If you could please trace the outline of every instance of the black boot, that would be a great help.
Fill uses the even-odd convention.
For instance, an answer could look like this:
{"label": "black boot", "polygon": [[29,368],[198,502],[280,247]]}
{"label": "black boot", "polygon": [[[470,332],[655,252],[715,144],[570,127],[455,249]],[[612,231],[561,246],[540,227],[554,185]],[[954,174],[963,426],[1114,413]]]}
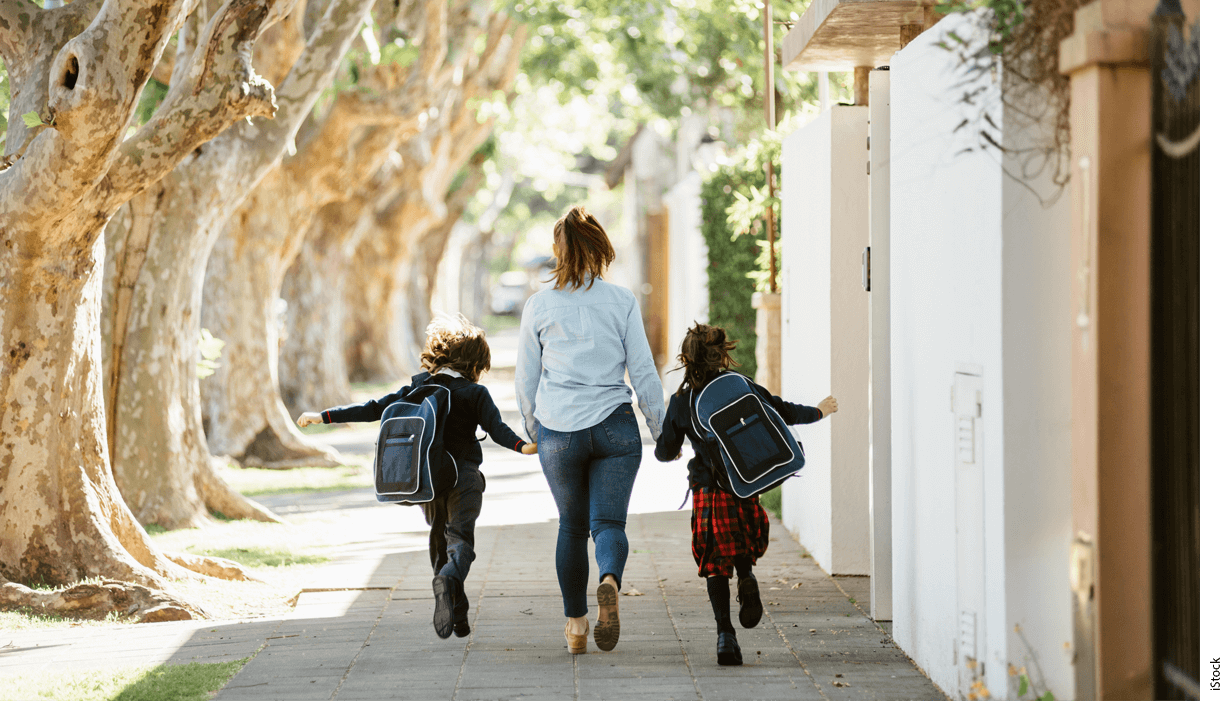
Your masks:
{"label": "black boot", "polygon": [[737,639],[735,631],[732,626],[727,629],[723,629],[719,628],[717,640],[717,654],[718,664],[722,666],[740,666],[743,664],[741,652]]}
{"label": "black boot", "polygon": [[454,631],[453,614],[457,579],[446,575],[438,575],[433,578],[433,591],[435,598],[435,606],[433,622],[436,633],[441,638],[449,638]]}
{"label": "black boot", "polygon": [[730,620],[729,579],[722,576],[712,576],[707,578],[707,587],[718,630],[717,650],[718,664],[724,666],[742,665],[741,651],[738,644],[734,628]]}
{"label": "black boot", "polygon": [[469,602],[464,590],[464,586],[462,582],[458,581],[456,585],[456,591],[453,610],[453,634],[462,638],[469,636],[471,631],[468,616]]}
{"label": "black boot", "polygon": [[743,628],[752,628],[758,625],[763,615],[763,607],[756,578],[749,570],[746,575],[741,574],[738,581],[739,620]]}

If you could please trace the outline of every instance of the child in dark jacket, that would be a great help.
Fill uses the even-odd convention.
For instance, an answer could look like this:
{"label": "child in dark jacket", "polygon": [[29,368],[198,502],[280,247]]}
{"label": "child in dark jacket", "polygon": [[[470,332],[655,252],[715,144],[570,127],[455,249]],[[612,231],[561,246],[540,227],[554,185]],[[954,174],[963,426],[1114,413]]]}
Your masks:
{"label": "child in dark jacket", "polygon": [[298,420],[298,425],[378,421],[387,407],[427,383],[442,385],[450,390],[450,404],[443,430],[443,447],[457,463],[457,482],[452,488],[438,492],[434,500],[421,506],[430,525],[429,552],[434,572],[433,589],[435,597],[434,627],[439,637],[446,638],[455,633],[459,637],[469,636],[468,602],[463,585],[474,557],[474,525],[481,510],[485,479],[479,469],[483,453],[475,434],[479,425],[499,445],[526,455],[537,453],[537,444],[524,441],[503,422],[488,390],[476,382],[490,367],[491,353],[483,331],[461,316],[456,319],[438,318],[429,325],[421,362],[426,371],[412,378],[411,384],[381,398],[362,403],[327,409],[320,413],[303,413]]}
{"label": "child in dark jacket", "polygon": [[[735,570],[738,574],[739,621],[745,629],[756,626],[762,617],[763,608],[752,566],[766,552],[769,539],[769,520],[756,495],[745,500],[732,493],[723,466],[712,464],[704,440],[693,427],[693,395],[735,364],[729,353],[736,345],[721,328],[697,323],[686,335],[678,358],[686,375],[670,402],[654,455],[661,461],[678,460],[685,435],[691,441],[695,454],[688,464],[690,487],[692,491],[692,548],[699,576],[706,578],[708,591],[718,630],[717,655],[719,665],[742,665],[742,657],[730,616],[730,578]],[[761,398],[776,410],[788,425],[813,423],[837,411],[837,402],[831,395],[815,407],[784,401],[759,385],[751,383]]]}

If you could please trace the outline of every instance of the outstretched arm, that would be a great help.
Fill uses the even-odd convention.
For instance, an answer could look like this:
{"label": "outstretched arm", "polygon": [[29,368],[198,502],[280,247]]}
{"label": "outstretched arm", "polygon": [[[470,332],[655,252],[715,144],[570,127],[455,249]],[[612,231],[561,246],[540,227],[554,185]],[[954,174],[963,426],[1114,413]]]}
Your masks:
{"label": "outstretched arm", "polygon": [[399,399],[409,394],[412,390],[412,386],[405,386],[399,390],[378,399],[373,399],[366,402],[330,408],[321,412],[322,423],[345,423],[379,421],[387,407]]}
{"label": "outstretched arm", "polygon": [[663,463],[678,459],[681,454],[681,450],[686,434],[686,428],[681,426],[683,413],[685,409],[685,401],[677,395],[672,395],[663,424],[661,434],[657,439],[654,454],[656,459]]}
{"label": "outstretched arm", "polygon": [[536,394],[542,371],[541,361],[542,347],[537,335],[536,325],[533,318],[531,301],[524,309],[521,322],[518,355],[515,377],[518,405],[523,418],[524,429],[529,440],[537,442],[539,423],[535,417],[536,403]]}
{"label": "outstretched arm", "polygon": [[652,436],[656,441],[662,432],[665,410],[663,399],[663,389],[645,332],[639,306],[633,301],[628,317],[624,343],[627,370],[637,397],[639,406]]}
{"label": "outstretched arm", "polygon": [[[804,405],[786,401],[770,392],[765,388],[753,382],[753,386],[759,395],[773,407],[789,425],[806,424],[816,422],[836,411],[836,400],[830,396],[818,406]],[[831,401],[831,411],[826,408],[826,403]]]}
{"label": "outstretched arm", "polygon": [[523,440],[508,426],[503,421],[499,411],[490,395],[489,391],[484,387],[480,387],[478,413],[479,424],[493,439],[496,443],[511,450],[528,454],[524,449],[528,445],[532,445]]}

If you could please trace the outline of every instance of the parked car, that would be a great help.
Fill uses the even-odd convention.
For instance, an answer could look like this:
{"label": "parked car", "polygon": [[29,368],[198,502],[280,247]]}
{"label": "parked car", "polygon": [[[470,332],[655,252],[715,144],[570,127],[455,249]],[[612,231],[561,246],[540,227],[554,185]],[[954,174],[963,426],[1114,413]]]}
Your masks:
{"label": "parked car", "polygon": [[496,315],[520,315],[525,302],[531,293],[529,276],[522,270],[513,270],[501,274],[498,279],[498,283],[492,288],[490,305],[492,313]]}

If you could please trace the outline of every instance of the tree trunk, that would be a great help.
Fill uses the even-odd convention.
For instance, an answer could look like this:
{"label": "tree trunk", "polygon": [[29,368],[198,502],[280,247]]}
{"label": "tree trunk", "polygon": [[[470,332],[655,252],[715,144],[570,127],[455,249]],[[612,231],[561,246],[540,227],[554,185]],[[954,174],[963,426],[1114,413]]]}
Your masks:
{"label": "tree trunk", "polygon": [[0,426],[5,448],[0,464],[0,576],[14,581],[56,586],[96,576],[158,587],[164,586],[160,575],[181,571],[155,549],[120,498],[108,467],[99,365],[100,349],[98,339],[101,246],[87,247],[85,265],[69,267],[58,264],[69,253],[60,247],[32,256],[34,264],[24,268],[13,265],[13,251],[0,258],[5,274],[0,280],[0,292],[7,301],[0,315],[7,353],[2,385],[6,398],[23,391],[40,401],[6,401]]}
{"label": "tree trunk", "polygon": [[[201,524],[210,511],[229,518],[276,519],[271,513],[229,488],[214,469],[203,429],[196,368],[203,283],[211,249],[236,208],[268,172],[275,167],[321,92],[330,84],[344,53],[350,46],[375,0],[332,0],[300,56],[288,58],[293,65],[278,88],[278,115],[265,123],[239,124],[197,149],[194,157],[182,160],[171,174],[133,200],[130,231],[112,231],[118,270],[128,271],[114,282],[117,304],[112,310],[112,365],[108,368],[114,392],[108,399],[114,473],[125,499],[141,523],[177,528]],[[121,294],[125,282],[133,286],[130,295]]]}
{"label": "tree trunk", "polygon": [[178,170],[133,199],[125,216],[108,229],[108,245],[117,260],[139,248],[145,256],[124,306],[112,305],[107,310],[112,314],[110,379],[113,389],[108,398],[111,457],[119,490],[140,522],[170,529],[206,525],[211,511],[233,518],[277,521],[274,515],[229,487],[218,474],[206,442],[199,409],[197,368],[201,286],[207,258],[190,253],[208,247],[215,232],[206,223],[223,215],[226,193],[215,191],[212,198],[200,196],[212,186],[197,187]]}
{"label": "tree trunk", "polygon": [[[175,0],[81,2],[49,12],[31,3],[0,0],[0,49],[11,80],[13,115],[36,111],[53,126],[27,129],[20,119],[11,120],[7,136],[9,167],[0,171],[0,297],[6,300],[0,309],[0,442],[0,601],[33,605],[64,612],[121,610],[148,620],[165,620],[206,613],[166,589],[166,579],[197,576],[159,553],[123,502],[109,467],[101,364],[100,321],[104,226],[125,200],[169,171],[175,162],[241,116],[272,113],[271,94],[252,78],[245,56],[271,8],[259,0],[234,0],[223,5],[203,29],[213,60],[204,62],[204,52],[187,56],[182,71],[195,85],[191,91],[171,89],[165,107],[149,123],[124,138],[141,92],[167,41],[188,15],[186,3]],[[91,576],[114,580],[75,586],[60,592],[35,592],[22,584],[62,586]]]}
{"label": "tree trunk", "polygon": [[233,457],[250,467],[286,468],[308,465],[337,466],[344,463],[337,451],[306,438],[295,426],[280,397],[277,366],[280,323],[278,316],[279,289],[286,272],[286,248],[297,248],[310,221],[312,204],[299,188],[285,186],[281,172],[270,173],[228,225],[209,258],[202,326],[225,342],[218,368],[201,382],[202,410],[210,452]]}
{"label": "tree trunk", "polygon": [[343,203],[337,203],[324,207],[314,220],[305,244],[283,283],[282,296],[286,301],[286,341],[282,346],[279,361],[282,397],[292,415],[350,403],[350,390],[344,348],[347,309],[341,292],[345,286],[345,267],[336,263],[353,255],[353,235],[359,217],[365,209],[365,197],[360,196]]}
{"label": "tree trunk", "polygon": [[[414,258],[418,243],[424,233],[445,215],[444,207],[423,197],[419,187],[404,191],[386,211],[373,218],[349,262],[345,293],[349,312],[346,328],[347,346],[347,363],[352,381],[383,383],[405,378],[418,366],[417,357],[421,346],[423,325],[416,328],[411,296]],[[403,181],[415,182],[417,175],[413,174]]]}

